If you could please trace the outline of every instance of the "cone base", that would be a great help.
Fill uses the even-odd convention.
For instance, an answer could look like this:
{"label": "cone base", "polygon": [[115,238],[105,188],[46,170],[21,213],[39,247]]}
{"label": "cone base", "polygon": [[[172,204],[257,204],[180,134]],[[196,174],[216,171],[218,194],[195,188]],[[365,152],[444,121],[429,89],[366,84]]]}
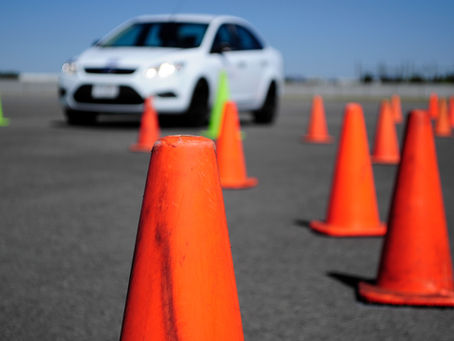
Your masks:
{"label": "cone base", "polygon": [[330,143],[333,141],[333,137],[328,135],[326,136],[316,136],[304,135],[302,141],[308,143],[322,143],[320,144]]}
{"label": "cone base", "polygon": [[331,236],[340,237],[358,237],[377,236],[381,236],[385,235],[386,231],[386,225],[381,222],[377,225],[365,227],[360,225],[355,227],[343,226],[338,226],[319,221],[310,221],[310,228],[317,232]]}
{"label": "cone base", "polygon": [[384,164],[391,164],[389,165],[397,164],[400,162],[400,158],[399,157],[389,156],[373,156],[372,155],[371,160],[373,163]]}
{"label": "cone base", "polygon": [[153,148],[153,146],[144,145],[138,144],[134,144],[129,147],[130,151],[137,152],[151,152]]}
{"label": "cone base", "polygon": [[243,180],[222,180],[221,178],[221,187],[225,189],[243,189],[255,187],[258,183],[258,182],[257,178],[247,178]]}
{"label": "cone base", "polygon": [[443,291],[439,293],[429,294],[415,294],[405,293],[387,290],[374,285],[363,282],[361,282],[358,287],[359,295],[367,301],[372,303],[376,303],[398,305],[421,306],[449,306],[454,307],[454,291]]}
{"label": "cone base", "polygon": [[1,118],[3,119],[0,119],[0,126],[8,126],[9,124],[9,119],[5,118]]}

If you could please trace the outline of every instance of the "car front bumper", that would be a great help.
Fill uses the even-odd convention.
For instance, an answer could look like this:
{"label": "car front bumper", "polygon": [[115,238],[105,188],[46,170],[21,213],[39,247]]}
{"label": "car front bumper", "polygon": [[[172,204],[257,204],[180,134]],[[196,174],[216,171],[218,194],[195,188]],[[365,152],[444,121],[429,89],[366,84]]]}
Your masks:
{"label": "car front bumper", "polygon": [[[73,75],[61,74],[59,78],[59,97],[62,106],[71,110],[90,111],[104,113],[141,113],[143,110],[143,102],[148,96],[153,96],[153,104],[158,113],[171,114],[175,114],[184,113],[187,109],[191,100],[192,90],[191,85],[183,75],[179,74],[173,75],[167,78],[146,79],[138,69],[134,74],[128,75],[96,74],[88,74],[82,71]],[[93,88],[96,86],[113,86],[118,88],[118,94],[113,97],[104,97],[93,96]]]}

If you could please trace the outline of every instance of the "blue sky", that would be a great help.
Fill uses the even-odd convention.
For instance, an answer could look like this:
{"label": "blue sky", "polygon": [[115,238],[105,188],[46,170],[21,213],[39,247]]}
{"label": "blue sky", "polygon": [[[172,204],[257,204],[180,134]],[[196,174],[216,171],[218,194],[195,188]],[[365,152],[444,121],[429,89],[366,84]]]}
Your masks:
{"label": "blue sky", "polygon": [[248,20],[271,45],[279,49],[284,57],[286,74],[292,74],[324,78],[356,76],[359,62],[366,69],[376,70],[378,62],[396,66],[406,63],[412,63],[417,67],[438,65],[439,70],[454,70],[454,1],[385,0],[377,1],[366,0],[296,1],[233,0],[227,1],[177,0],[155,1],[147,0],[113,1],[82,0],[76,1],[38,0],[18,1],[3,2],[0,13],[0,71],[11,70],[27,72],[58,72],[62,63],[68,58],[78,54],[94,41],[122,22],[137,15],[175,12],[190,13],[229,14],[240,16]]}

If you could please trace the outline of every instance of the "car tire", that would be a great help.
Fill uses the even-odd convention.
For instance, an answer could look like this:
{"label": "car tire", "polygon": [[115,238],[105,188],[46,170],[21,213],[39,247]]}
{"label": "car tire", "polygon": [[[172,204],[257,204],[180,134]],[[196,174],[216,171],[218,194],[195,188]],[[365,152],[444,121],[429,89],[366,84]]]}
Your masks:
{"label": "car tire", "polygon": [[65,110],[65,114],[66,120],[69,125],[90,125],[96,123],[97,118],[97,114],[92,112],[79,111],[66,108]]}
{"label": "car tire", "polygon": [[200,126],[206,125],[208,121],[209,111],[209,91],[208,84],[203,80],[199,80],[195,87],[191,100],[190,104],[185,116],[187,125],[195,127]]}
{"label": "car tire", "polygon": [[277,114],[278,104],[277,88],[275,83],[272,82],[268,90],[266,97],[262,106],[260,109],[253,112],[254,121],[259,124],[272,124],[275,119]]}

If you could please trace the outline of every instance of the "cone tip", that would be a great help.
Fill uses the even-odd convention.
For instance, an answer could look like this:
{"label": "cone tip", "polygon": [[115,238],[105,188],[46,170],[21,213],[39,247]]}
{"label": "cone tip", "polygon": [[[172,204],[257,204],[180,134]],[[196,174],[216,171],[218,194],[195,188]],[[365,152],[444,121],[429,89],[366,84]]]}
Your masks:
{"label": "cone tip", "polygon": [[363,113],[362,108],[360,104],[351,102],[352,103],[347,103],[345,107],[345,114],[358,116],[361,115],[362,117]]}
{"label": "cone tip", "polygon": [[155,147],[162,147],[167,146],[175,148],[178,147],[188,146],[192,147],[196,146],[214,148],[214,142],[210,139],[205,137],[192,135],[170,135],[160,139],[155,143]]}
{"label": "cone tip", "polygon": [[346,104],[346,109],[361,109],[361,105],[358,103],[352,102],[350,102]]}
{"label": "cone tip", "polygon": [[227,100],[224,105],[225,106],[224,111],[227,110],[227,107],[232,108],[233,106],[236,110],[236,104],[235,102],[231,100]]}
{"label": "cone tip", "polygon": [[387,99],[383,99],[381,102],[380,109],[381,111],[386,110],[390,111],[392,108],[392,106],[389,100]]}
{"label": "cone tip", "polygon": [[416,117],[420,120],[429,119],[428,111],[427,110],[419,109],[414,109],[409,113],[409,117]]}

